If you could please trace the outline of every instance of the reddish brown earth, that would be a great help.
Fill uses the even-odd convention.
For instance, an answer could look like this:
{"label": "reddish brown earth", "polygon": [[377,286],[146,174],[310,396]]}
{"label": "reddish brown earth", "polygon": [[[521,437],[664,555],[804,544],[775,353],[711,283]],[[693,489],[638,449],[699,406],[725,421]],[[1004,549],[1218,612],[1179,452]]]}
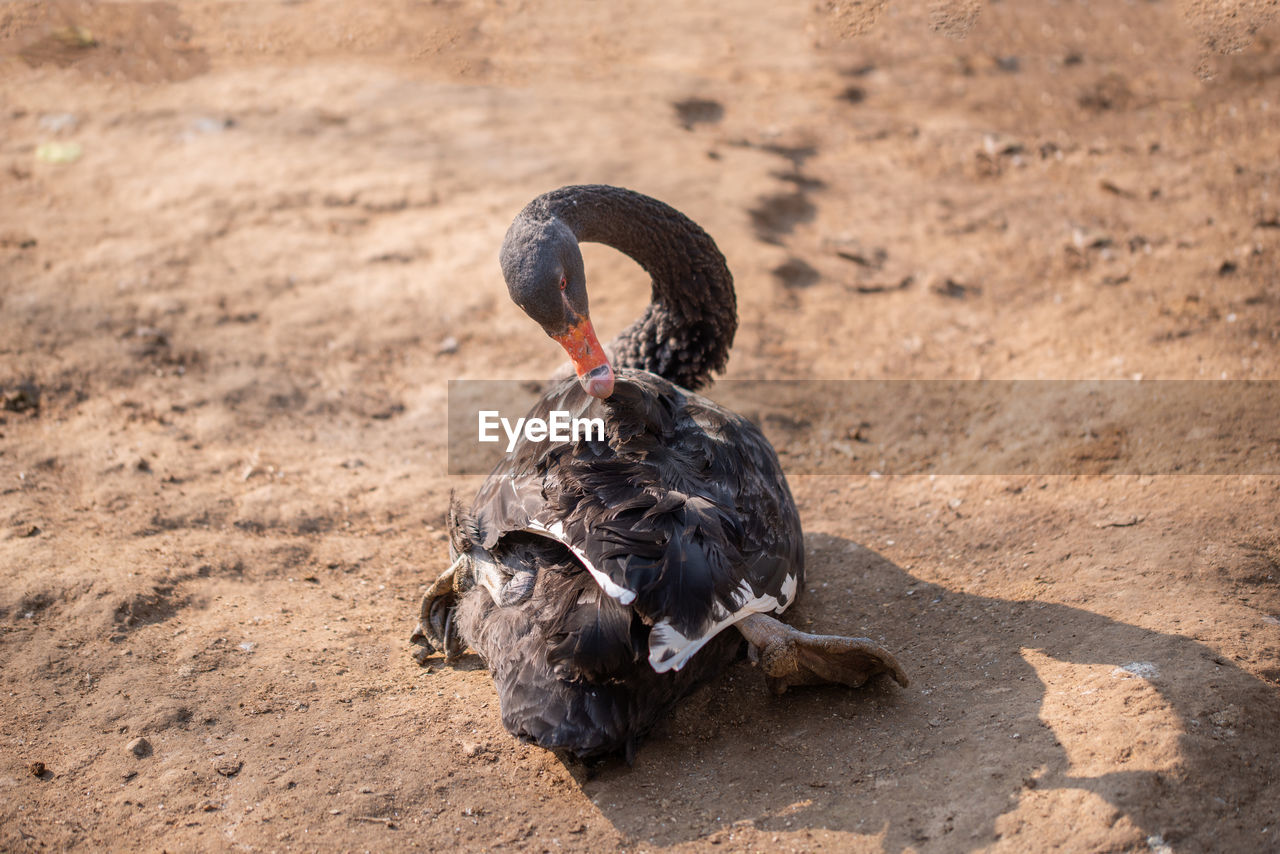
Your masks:
{"label": "reddish brown earth", "polygon": [[[421,669],[407,653],[418,598],[448,558],[442,518],[451,489],[468,497],[478,480],[446,475],[446,378],[542,378],[562,355],[506,298],[495,255],[510,217],[535,194],[575,181],[626,185],[674,203],[713,233],[737,276],[741,319],[730,378],[1280,378],[1280,37],[1271,3],[600,3],[305,0],[279,3],[9,3],[0,8],[0,793],[0,849],[329,850],[1280,851],[1280,477],[1110,475],[1044,476],[794,477],[807,535],[810,592],[791,617],[798,626],[870,635],[897,652],[912,676],[911,688],[815,689],[772,699],[746,662],[694,698],[625,766],[588,773],[505,734],[491,683],[477,661]],[[610,249],[586,248],[594,317],[604,334],[620,329],[646,301],[644,274]],[[46,163],[50,142],[80,145],[74,162]],[[1260,424],[1249,438],[1274,454],[1277,425]]]}

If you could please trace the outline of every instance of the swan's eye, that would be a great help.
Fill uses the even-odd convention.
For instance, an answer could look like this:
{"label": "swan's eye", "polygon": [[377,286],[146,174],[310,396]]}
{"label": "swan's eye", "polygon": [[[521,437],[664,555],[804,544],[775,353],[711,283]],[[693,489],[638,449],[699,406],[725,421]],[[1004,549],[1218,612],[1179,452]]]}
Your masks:
{"label": "swan's eye", "polygon": [[567,276],[562,275],[559,282],[559,288],[564,291],[567,287]]}

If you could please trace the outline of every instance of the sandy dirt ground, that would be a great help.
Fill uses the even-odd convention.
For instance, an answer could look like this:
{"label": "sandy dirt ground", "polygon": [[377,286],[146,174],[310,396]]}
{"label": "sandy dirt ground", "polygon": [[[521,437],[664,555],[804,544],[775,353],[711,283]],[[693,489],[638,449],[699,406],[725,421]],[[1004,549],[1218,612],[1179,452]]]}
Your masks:
{"label": "sandy dirt ground", "polygon": [[[1280,29],[1267,2],[797,3],[299,0],[295,2],[4,3],[0,20],[0,849],[33,850],[1221,851],[1280,851],[1280,476],[1116,476],[1102,460],[1088,476],[794,477],[806,535],[810,588],[790,619],[800,627],[868,634],[899,654],[913,683],[771,695],[746,661],[687,702],[627,766],[582,769],[507,736],[481,663],[419,668],[407,646],[421,592],[447,561],[444,514],[451,490],[468,498],[479,480],[446,474],[446,379],[545,377],[563,356],[507,299],[495,256],[510,218],[534,195],[569,182],[618,183],[669,201],[708,228],[736,272],[741,322],[729,378],[1280,378]],[[626,257],[586,247],[594,319],[604,335],[621,329],[647,302],[647,280]],[[1277,425],[1261,425],[1251,439],[1275,452]]]}

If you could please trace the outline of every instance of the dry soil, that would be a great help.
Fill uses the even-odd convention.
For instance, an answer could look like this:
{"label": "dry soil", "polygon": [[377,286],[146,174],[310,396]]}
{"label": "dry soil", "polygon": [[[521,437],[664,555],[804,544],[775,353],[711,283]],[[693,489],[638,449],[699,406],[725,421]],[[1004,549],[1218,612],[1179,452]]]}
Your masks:
{"label": "dry soil", "polygon": [[[690,700],[627,766],[576,767],[508,737],[480,662],[419,668],[406,645],[421,592],[447,560],[443,518],[451,490],[468,498],[478,480],[446,474],[446,379],[546,377],[563,356],[507,299],[495,256],[508,221],[533,195],[570,182],[622,184],[669,201],[708,228],[736,272],[741,321],[729,378],[1032,378],[1263,379],[1280,377],[1280,31],[1268,2],[646,2],[301,0],[297,2],[5,3],[0,10],[0,849],[335,850],[1280,851],[1280,476],[1120,476],[1086,447],[1078,475],[794,477],[807,537],[810,587],[791,619],[801,626],[869,635],[900,654],[913,684],[769,694],[747,662]],[[586,248],[594,318],[604,334],[621,329],[647,301],[645,275],[612,249]],[[1274,456],[1277,425],[1260,425],[1249,439]]]}

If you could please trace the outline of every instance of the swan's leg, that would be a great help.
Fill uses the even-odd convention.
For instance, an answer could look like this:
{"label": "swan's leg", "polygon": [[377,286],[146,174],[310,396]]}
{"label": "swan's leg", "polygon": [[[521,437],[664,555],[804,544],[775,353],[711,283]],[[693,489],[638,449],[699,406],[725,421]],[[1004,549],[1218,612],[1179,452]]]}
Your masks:
{"label": "swan's leg", "polygon": [[455,615],[459,592],[459,570],[463,568],[466,556],[461,554],[454,563],[440,575],[425,593],[421,605],[419,622],[409,640],[419,648],[413,650],[414,657],[421,664],[425,664],[427,657],[438,651],[443,652],[446,662],[454,660],[462,654],[465,644],[458,632]]}
{"label": "swan's leg", "polygon": [[770,689],[776,694],[783,694],[790,686],[837,683],[858,687],[879,673],[888,673],[904,688],[909,680],[893,655],[869,639],[810,634],[799,631],[768,615],[754,614],[736,623],[737,627],[749,643],[752,660],[758,662],[765,674]]}
{"label": "swan's leg", "polygon": [[532,595],[537,579],[536,567],[535,570],[523,570],[516,573],[507,581],[501,589],[498,604],[504,607],[512,607],[523,603]]}

